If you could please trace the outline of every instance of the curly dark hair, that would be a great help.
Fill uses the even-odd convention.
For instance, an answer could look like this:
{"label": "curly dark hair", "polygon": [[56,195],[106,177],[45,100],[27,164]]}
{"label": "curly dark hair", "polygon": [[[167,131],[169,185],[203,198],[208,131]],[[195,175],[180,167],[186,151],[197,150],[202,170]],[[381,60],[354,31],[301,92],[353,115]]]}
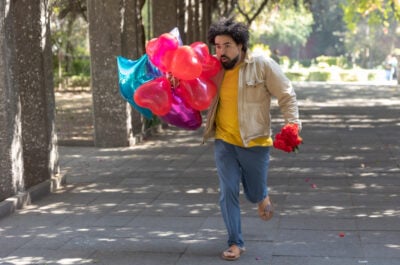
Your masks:
{"label": "curly dark hair", "polygon": [[210,26],[207,37],[210,44],[215,45],[215,37],[221,35],[227,35],[231,37],[237,44],[241,44],[243,45],[242,49],[245,53],[247,50],[249,38],[249,30],[247,26],[243,23],[234,21],[234,18],[226,18],[224,17]]}

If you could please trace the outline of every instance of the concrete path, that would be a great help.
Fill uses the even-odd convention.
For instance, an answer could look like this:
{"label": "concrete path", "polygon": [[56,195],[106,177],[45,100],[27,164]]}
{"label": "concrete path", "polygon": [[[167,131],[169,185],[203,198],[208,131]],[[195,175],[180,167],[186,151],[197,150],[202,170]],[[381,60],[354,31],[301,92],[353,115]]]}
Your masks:
{"label": "concrete path", "polygon": [[[66,189],[50,195],[30,206],[0,220],[0,264],[43,264],[170,265],[195,265],[228,264],[219,258],[221,251],[226,248],[226,233],[218,207],[218,182],[214,165],[212,143],[201,145],[201,131],[194,132],[171,129],[135,147],[106,149],[83,147],[60,147],[62,173],[66,176],[68,184]],[[247,250],[235,264],[298,265],[400,265],[400,88],[392,86],[362,85],[340,85],[317,83],[297,83],[296,87],[300,103],[304,143],[297,154],[273,150],[269,181],[271,197],[276,204],[276,215],[270,222],[263,222],[257,217],[256,207],[242,198],[242,224]],[[274,109],[275,132],[280,129],[282,122],[279,111]]]}

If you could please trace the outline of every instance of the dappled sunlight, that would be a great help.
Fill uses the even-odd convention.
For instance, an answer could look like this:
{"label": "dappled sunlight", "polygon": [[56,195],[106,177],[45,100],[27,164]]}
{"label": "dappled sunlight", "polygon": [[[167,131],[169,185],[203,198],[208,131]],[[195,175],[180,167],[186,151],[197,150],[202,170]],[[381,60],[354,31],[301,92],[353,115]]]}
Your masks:
{"label": "dappled sunlight", "polygon": [[[201,145],[201,131],[186,131],[175,128],[167,128],[136,146],[116,148],[60,147],[60,166],[67,183],[64,190],[57,192],[18,212],[11,218],[0,219],[0,236],[19,247],[18,254],[28,249],[32,251],[54,251],[55,257],[50,258],[41,254],[11,255],[0,262],[17,264],[69,264],[102,263],[92,257],[109,250],[118,255],[123,251],[130,253],[153,253],[159,251],[181,255],[189,248],[213,244],[226,244],[226,233],[219,207],[219,189],[217,173],[215,167],[212,142]],[[244,235],[249,238],[250,246],[260,242],[273,246],[274,255],[280,255],[283,250],[304,251],[310,256],[313,249],[322,248],[327,251],[325,256],[330,256],[332,249],[340,254],[347,253],[348,246],[362,249],[365,240],[369,240],[386,250],[398,251],[400,247],[395,240],[385,238],[400,216],[399,174],[400,168],[398,134],[400,102],[399,89],[390,87],[372,88],[363,85],[337,86],[312,84],[298,87],[303,125],[302,135],[304,140],[299,152],[289,154],[273,149],[271,153],[271,165],[269,173],[269,193],[276,207],[273,220],[265,224],[257,217],[257,205],[247,202],[241,188],[241,197]],[[94,256],[69,255],[63,256],[64,251],[81,251]],[[274,115],[274,132],[282,125],[282,117]],[[276,107],[273,114],[280,114]],[[266,225],[261,231],[258,225]]]}
{"label": "dappled sunlight", "polygon": [[184,233],[168,230],[170,231],[160,231],[156,229],[153,231],[149,232],[149,236],[153,237],[153,236],[162,238],[167,237],[175,237],[181,239],[192,238],[197,234],[195,233]]}
{"label": "dappled sunlight", "polygon": [[49,264],[49,263],[65,265],[72,264],[91,264],[96,261],[92,259],[82,258],[76,257],[78,258],[64,258],[57,260],[53,259],[49,259],[45,257],[38,256],[34,257],[26,257],[10,256],[8,257],[2,259],[2,260],[9,263],[14,264]]}
{"label": "dappled sunlight", "polygon": [[389,248],[394,248],[392,249],[400,250],[400,245],[396,244],[386,244],[385,246]]}
{"label": "dappled sunlight", "polygon": [[375,211],[371,213],[359,213],[355,215],[356,217],[365,218],[365,217],[370,218],[375,218],[392,217],[396,217],[400,216],[400,210],[390,209],[384,209],[386,210],[376,211]]}

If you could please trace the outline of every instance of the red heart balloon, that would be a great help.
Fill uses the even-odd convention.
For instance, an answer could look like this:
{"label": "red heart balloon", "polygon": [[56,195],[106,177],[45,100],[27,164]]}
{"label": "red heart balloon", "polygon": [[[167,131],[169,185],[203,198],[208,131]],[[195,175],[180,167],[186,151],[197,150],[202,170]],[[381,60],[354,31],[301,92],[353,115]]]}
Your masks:
{"label": "red heart balloon", "polygon": [[172,98],[171,85],[169,80],[165,77],[160,77],[150,81],[141,85],[136,91],[134,95],[134,100],[136,104],[144,108],[150,109],[154,114],[162,116],[166,114],[170,111],[172,102]]}
{"label": "red heart balloon", "polygon": [[206,62],[207,58],[210,56],[208,46],[203,42],[195,42],[190,45],[193,49],[197,55],[199,60],[202,64]]}
{"label": "red heart balloon", "polygon": [[176,89],[177,94],[189,105],[194,109],[201,111],[207,109],[211,103],[217,92],[217,88],[213,81],[207,79],[198,78],[191,80],[181,80],[178,87]]}
{"label": "red heart balloon", "polygon": [[202,65],[202,70],[201,77],[206,78],[210,78],[216,75],[221,69],[221,64],[219,60],[216,57],[209,55],[206,60]]}
{"label": "red heart balloon", "polygon": [[184,80],[190,80],[199,77],[202,71],[202,65],[192,47],[186,45],[180,46],[175,50],[173,58],[171,64],[170,71],[172,75],[179,79]]}

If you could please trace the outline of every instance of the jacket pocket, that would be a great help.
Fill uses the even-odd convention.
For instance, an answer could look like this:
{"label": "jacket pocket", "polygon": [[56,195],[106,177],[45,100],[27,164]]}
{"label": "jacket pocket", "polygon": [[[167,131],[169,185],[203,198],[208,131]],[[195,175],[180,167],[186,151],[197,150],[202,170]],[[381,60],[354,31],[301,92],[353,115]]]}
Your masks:
{"label": "jacket pocket", "polygon": [[263,82],[258,82],[254,83],[248,82],[246,85],[244,93],[245,99],[248,102],[258,102],[262,101],[266,99],[267,92]]}

